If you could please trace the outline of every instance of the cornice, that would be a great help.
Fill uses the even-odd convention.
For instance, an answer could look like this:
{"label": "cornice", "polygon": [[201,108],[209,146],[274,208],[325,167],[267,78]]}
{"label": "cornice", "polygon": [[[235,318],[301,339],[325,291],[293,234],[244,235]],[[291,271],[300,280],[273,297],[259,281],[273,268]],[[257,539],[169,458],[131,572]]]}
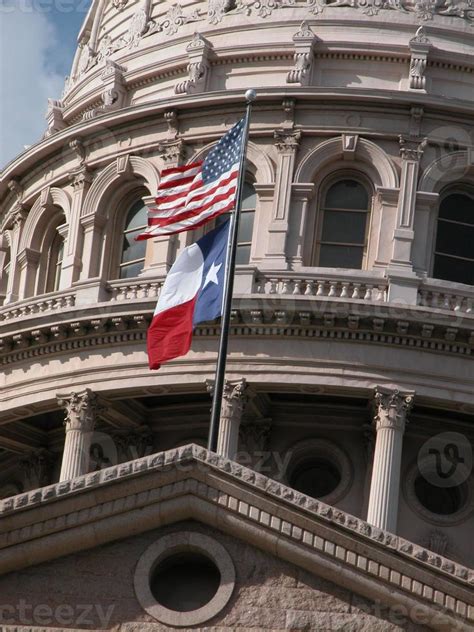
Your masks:
{"label": "cornice", "polygon": [[[0,572],[4,573],[135,534],[138,529],[144,531],[185,519],[194,518],[254,544],[341,585],[348,585],[355,592],[389,605],[404,603],[424,608],[433,629],[444,630],[450,625],[467,632],[474,621],[474,571],[326,504],[311,498],[262,475],[195,445],[188,445],[177,449],[159,453],[6,499],[1,501]],[[60,537],[66,528],[68,532],[67,540]],[[58,537],[63,545],[57,547]],[[140,513],[140,520],[133,519]]]}
{"label": "cornice", "polygon": [[[303,296],[285,295],[267,295],[256,294],[235,296],[230,335],[238,337],[284,337],[290,339],[325,339],[363,344],[385,345],[442,354],[470,357],[474,354],[474,315],[436,311],[417,306],[401,306],[396,304],[316,297],[308,299]],[[115,344],[131,344],[145,341],[147,326],[151,320],[155,299],[144,298],[140,299],[113,301],[86,308],[67,306],[68,297],[64,296],[65,310],[35,312],[29,316],[21,315],[4,320],[0,328],[0,365],[8,365],[29,360],[39,356],[67,354],[76,349],[108,347]],[[195,337],[217,337],[221,331],[218,324],[197,326]]]}

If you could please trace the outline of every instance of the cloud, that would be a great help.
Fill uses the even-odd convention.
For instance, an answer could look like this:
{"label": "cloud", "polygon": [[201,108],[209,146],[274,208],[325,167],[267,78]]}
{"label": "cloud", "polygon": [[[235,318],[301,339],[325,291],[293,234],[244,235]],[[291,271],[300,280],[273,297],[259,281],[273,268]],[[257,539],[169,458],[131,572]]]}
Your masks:
{"label": "cloud", "polygon": [[45,116],[48,97],[59,98],[65,78],[59,73],[53,63],[57,42],[54,25],[50,20],[47,13],[35,10],[24,0],[10,0],[11,2],[0,5],[0,84],[1,88],[0,105],[0,169],[24,149],[24,145],[33,144],[40,139],[46,128]]}

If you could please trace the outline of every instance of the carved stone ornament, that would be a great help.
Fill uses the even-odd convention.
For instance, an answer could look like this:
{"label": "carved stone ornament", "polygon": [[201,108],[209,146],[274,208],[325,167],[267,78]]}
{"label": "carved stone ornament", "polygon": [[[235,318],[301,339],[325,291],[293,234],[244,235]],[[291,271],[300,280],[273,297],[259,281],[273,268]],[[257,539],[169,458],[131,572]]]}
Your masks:
{"label": "carved stone ornament", "polygon": [[402,136],[399,136],[400,152],[401,157],[405,160],[417,161],[421,160],[425,149],[428,143],[427,137],[421,140],[417,139],[406,138]]}
{"label": "carved stone ornament", "polygon": [[233,5],[233,0],[208,0],[208,21],[212,24],[217,24],[221,22],[225,14],[232,9]]}
{"label": "carved stone ornament", "polygon": [[281,128],[283,129],[275,129],[274,134],[275,143],[277,150],[281,153],[294,153],[298,148],[301,138],[302,134],[300,130],[290,130]]}
{"label": "carved stone ornament", "polygon": [[401,392],[398,390],[387,389],[382,387],[376,387],[374,397],[377,409],[374,419],[377,431],[381,428],[390,428],[403,430],[405,426],[407,413],[412,409],[414,401],[414,392]]}
{"label": "carved stone ornament", "polygon": [[313,59],[313,47],[316,40],[315,35],[306,21],[302,21],[300,28],[294,35],[293,40],[295,48],[294,61],[294,68],[288,74],[286,79],[287,83],[296,83],[302,85],[306,85],[310,82]]}
{"label": "carved stone ornament", "polygon": [[167,166],[167,167],[176,166],[185,158],[186,151],[185,142],[181,139],[174,139],[169,141],[165,141],[159,144],[159,150],[163,159]]}
{"label": "carved stone ornament", "polygon": [[409,83],[411,89],[418,90],[426,90],[426,79],[425,74],[429,52],[432,45],[430,41],[426,36],[424,27],[420,26],[415,36],[415,37],[410,40],[410,47],[411,55],[409,77],[410,82]]}
{"label": "carved stone ornament", "polygon": [[24,193],[23,189],[20,184],[17,180],[13,178],[13,179],[9,180],[7,184],[9,190],[13,193],[16,198],[17,202],[21,202]]}
{"label": "carved stone ornament", "polygon": [[128,0],[112,0],[112,3],[114,7],[115,8],[119,11],[121,11],[124,9],[128,2]]}
{"label": "carved stone ornament", "polygon": [[424,21],[433,20],[435,16],[447,16],[460,18],[470,22],[474,22],[474,0],[307,0],[307,7],[312,14],[317,15],[329,9],[344,7],[361,10],[365,15],[372,16],[376,16],[382,11],[393,10],[405,13],[415,13],[417,18]]}
{"label": "carved stone ornament", "polygon": [[58,404],[65,409],[65,419],[64,423],[66,427],[66,431],[73,430],[80,430],[86,432],[93,430],[97,417],[103,409],[98,402],[97,395],[88,388],[83,391],[78,393],[74,392],[66,396],[58,396]]}
{"label": "carved stone ornament", "polygon": [[248,396],[246,392],[248,387],[246,380],[243,378],[237,382],[225,381],[223,393],[221,413],[221,417],[231,419],[241,419],[245,406],[248,400]]}
{"label": "carved stone ornament", "polygon": [[185,81],[179,82],[175,87],[175,94],[186,94],[205,91],[207,81],[211,68],[209,59],[211,52],[211,47],[209,42],[199,33],[195,33],[191,42],[187,45],[186,49],[189,58],[189,62],[187,67],[188,77]]}

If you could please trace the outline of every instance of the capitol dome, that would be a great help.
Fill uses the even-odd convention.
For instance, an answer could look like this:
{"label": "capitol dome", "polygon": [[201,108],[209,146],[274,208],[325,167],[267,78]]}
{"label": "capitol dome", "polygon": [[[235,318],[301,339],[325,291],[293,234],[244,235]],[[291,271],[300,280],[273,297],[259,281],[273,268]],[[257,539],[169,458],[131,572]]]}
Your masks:
{"label": "capitol dome", "polygon": [[[0,172],[0,478],[0,589],[11,625],[37,629],[181,629],[254,631],[311,630],[471,630],[474,625],[474,476],[472,471],[474,434],[474,124],[474,2],[452,0],[94,0],[78,36],[77,51],[62,95],[49,99],[44,136]],[[146,331],[166,275],[178,255],[212,227],[136,242],[147,221],[147,206],[154,201],[162,170],[199,160],[243,116],[248,88],[257,90],[250,126],[226,379],[217,454],[206,449],[220,323],[210,322],[196,327],[190,352],[150,372],[146,352]],[[35,611],[46,604],[52,616],[23,618],[16,605],[20,598]],[[90,604],[88,625],[78,620],[81,604]]]}

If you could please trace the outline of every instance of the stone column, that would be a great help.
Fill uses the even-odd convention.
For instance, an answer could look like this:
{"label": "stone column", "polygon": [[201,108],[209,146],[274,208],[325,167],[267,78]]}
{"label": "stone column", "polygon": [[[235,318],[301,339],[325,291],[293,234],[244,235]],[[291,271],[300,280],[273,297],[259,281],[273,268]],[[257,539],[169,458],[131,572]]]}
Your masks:
{"label": "stone column", "polygon": [[[217,446],[217,453],[222,456],[233,459],[235,458],[238,448],[240,425],[244,408],[248,400],[247,390],[248,386],[244,378],[237,381],[225,381],[221,408]],[[208,392],[213,393],[214,389],[214,382],[206,381]]]}
{"label": "stone column", "polygon": [[397,521],[403,436],[406,423],[406,417],[413,404],[414,398],[414,392],[402,392],[381,387],[375,387],[375,399],[377,410],[374,420],[376,431],[376,439],[368,509],[367,521],[380,528],[396,533]]}
{"label": "stone column", "polygon": [[97,402],[97,397],[90,389],[77,393],[74,392],[66,396],[58,395],[58,404],[65,408],[66,414],[65,422],[66,432],[60,477],[60,481],[67,480],[86,474],[89,470],[90,450],[92,437],[95,424],[100,408]]}

